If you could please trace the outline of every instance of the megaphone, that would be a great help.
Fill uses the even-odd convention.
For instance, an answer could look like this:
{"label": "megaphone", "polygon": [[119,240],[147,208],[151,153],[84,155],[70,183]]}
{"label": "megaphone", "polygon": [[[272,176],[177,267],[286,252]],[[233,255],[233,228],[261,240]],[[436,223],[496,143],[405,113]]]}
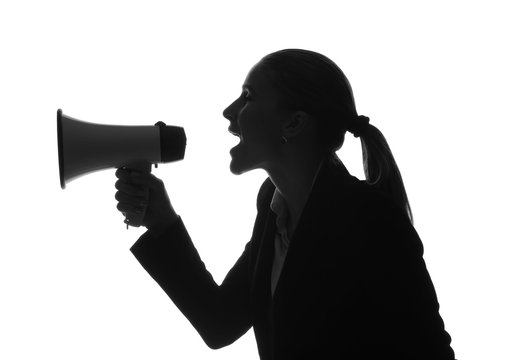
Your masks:
{"label": "megaphone", "polygon": [[[183,127],[169,126],[160,121],[153,126],[130,126],[95,124],[75,119],[63,114],[61,109],[57,110],[58,151],[60,183],[63,190],[70,181],[86,174],[104,169],[125,167],[145,171],[151,171],[152,164],[167,163],[184,159],[186,144],[186,137]],[[126,218],[125,223],[134,226],[140,226],[143,214],[138,219]]]}

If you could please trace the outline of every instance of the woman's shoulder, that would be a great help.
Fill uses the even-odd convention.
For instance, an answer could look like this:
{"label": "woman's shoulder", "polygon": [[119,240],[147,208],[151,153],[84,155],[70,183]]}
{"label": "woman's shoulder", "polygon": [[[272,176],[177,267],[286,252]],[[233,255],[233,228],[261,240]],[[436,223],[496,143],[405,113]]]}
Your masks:
{"label": "woman's shoulder", "polygon": [[318,195],[324,198],[329,198],[339,204],[341,203],[345,204],[354,210],[366,206],[373,204],[380,204],[390,206],[394,205],[391,198],[374,186],[370,184],[365,180],[361,180],[350,174],[341,161],[332,160],[326,163],[323,169],[318,183],[319,191]]}
{"label": "woman's shoulder", "polygon": [[369,184],[364,180],[360,180],[355,178],[350,183],[332,187],[324,190],[327,193],[331,203],[335,204],[336,203],[350,209],[352,213],[378,208],[392,208],[396,206],[390,196]]}
{"label": "woman's shoulder", "polygon": [[376,230],[377,228],[383,230],[386,228],[403,229],[410,231],[413,227],[406,212],[387,194],[363,180],[358,180],[348,185],[337,187],[329,191],[329,196],[324,198],[326,209],[329,213],[330,218],[342,219],[345,226],[350,227],[354,226],[358,228],[372,229]]}

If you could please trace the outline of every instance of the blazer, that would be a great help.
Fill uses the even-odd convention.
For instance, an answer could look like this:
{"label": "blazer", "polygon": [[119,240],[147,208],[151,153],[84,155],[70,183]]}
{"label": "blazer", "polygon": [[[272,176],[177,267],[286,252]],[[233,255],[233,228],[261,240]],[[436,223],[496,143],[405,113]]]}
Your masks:
{"label": "blazer", "polygon": [[257,206],[258,211],[251,239],[240,257],[219,286],[206,268],[192,242],[181,219],[169,227],[162,236],[156,237],[148,231],[130,248],[133,254],[196,329],[209,347],[214,349],[229,345],[253,327],[260,357],[265,360],[310,359],[370,360],[381,359],[419,359],[454,360],[454,352],[450,346],[451,338],[444,328],[434,287],[423,259],[423,244],[405,213],[387,197],[351,175],[341,163],[326,162],[320,170],[291,241],[278,284],[272,298],[270,288],[270,277],[273,258],[276,216],[269,208],[275,187],[268,178],[258,193]]}

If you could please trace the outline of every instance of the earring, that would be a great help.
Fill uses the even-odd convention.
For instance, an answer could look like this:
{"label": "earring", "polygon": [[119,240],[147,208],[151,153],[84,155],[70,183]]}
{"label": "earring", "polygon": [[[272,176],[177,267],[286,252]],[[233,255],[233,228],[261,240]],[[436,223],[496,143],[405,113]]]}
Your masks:
{"label": "earring", "polygon": [[282,139],[282,144],[285,144],[289,141],[288,140],[283,134]]}

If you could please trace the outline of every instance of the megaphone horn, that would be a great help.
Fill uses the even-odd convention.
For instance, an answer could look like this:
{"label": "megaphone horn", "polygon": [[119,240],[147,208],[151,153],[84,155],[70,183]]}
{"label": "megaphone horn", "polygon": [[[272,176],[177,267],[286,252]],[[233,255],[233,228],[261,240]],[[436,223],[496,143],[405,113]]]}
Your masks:
{"label": "megaphone horn", "polygon": [[163,122],[159,122],[153,126],[128,126],[96,124],[78,120],[63,114],[61,109],[57,109],[57,118],[58,146],[60,181],[63,190],[69,182],[88,173],[109,168],[129,167],[133,164],[147,163],[152,164],[165,163],[184,159],[186,145],[186,137],[183,127],[167,126]]}

